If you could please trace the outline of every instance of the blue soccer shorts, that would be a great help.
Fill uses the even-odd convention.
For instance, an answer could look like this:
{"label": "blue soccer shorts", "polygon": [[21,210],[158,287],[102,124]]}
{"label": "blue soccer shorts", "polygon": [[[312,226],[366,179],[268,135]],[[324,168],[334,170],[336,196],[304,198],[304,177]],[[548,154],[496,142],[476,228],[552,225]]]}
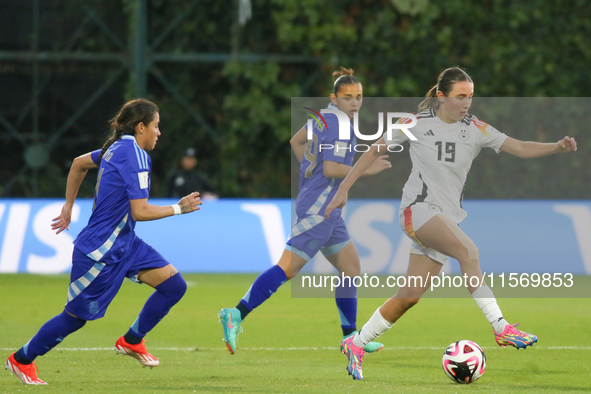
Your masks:
{"label": "blue soccer shorts", "polygon": [[338,252],[348,244],[351,240],[346,227],[345,223],[340,214],[337,215],[331,215],[328,220],[319,215],[312,215],[301,217],[292,228],[290,237],[285,248],[309,261],[319,250],[327,257]]}
{"label": "blue soccer shorts", "polygon": [[140,270],[159,268],[166,266],[170,263],[158,252],[145,242],[136,236],[123,253],[110,253],[106,255],[98,262],[90,258],[74,246],[72,261],[71,281],[68,291],[68,298],[65,308],[69,313],[85,320],[95,320],[104,316],[107,308],[119,290],[126,277],[138,283],[137,276]]}

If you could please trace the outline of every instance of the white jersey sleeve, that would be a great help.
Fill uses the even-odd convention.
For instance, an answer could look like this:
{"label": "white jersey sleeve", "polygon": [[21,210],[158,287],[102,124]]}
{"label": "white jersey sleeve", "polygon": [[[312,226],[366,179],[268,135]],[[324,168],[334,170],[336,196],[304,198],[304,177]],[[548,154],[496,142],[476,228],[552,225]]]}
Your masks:
{"label": "white jersey sleeve", "polygon": [[[386,145],[390,146],[391,145],[400,145],[405,142],[409,140],[409,137],[400,129],[394,129],[391,133],[385,132],[383,135]],[[396,124],[406,124],[411,123],[412,120],[408,118],[399,118]]]}
{"label": "white jersey sleeve", "polygon": [[472,116],[471,120],[474,125],[480,129],[481,133],[481,146],[493,149],[496,153],[500,153],[500,148],[508,137],[506,134],[502,133],[492,126],[480,120],[474,116]]}

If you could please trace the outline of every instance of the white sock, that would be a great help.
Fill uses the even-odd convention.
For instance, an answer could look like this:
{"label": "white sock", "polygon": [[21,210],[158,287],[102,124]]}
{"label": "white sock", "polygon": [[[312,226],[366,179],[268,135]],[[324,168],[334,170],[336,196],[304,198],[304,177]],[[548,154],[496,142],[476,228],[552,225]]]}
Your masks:
{"label": "white sock", "polygon": [[354,345],[364,348],[368,343],[384,334],[387,330],[391,328],[394,324],[387,321],[382,315],[378,307],[372,316],[359,332],[359,333],[354,336],[352,341]]}
{"label": "white sock", "polygon": [[482,286],[472,293],[473,298],[487,319],[492,325],[495,332],[499,334],[503,332],[507,324],[508,324],[504,318],[491,289],[487,286]]}

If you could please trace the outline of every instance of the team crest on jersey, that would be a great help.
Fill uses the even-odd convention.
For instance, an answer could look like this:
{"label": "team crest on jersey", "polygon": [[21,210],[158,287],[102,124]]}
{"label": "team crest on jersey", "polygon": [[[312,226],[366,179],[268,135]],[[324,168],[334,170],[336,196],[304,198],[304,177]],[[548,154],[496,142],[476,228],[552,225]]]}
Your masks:
{"label": "team crest on jersey", "polygon": [[461,131],[458,137],[460,141],[461,141],[465,142],[469,140],[469,135],[466,130],[461,130]]}

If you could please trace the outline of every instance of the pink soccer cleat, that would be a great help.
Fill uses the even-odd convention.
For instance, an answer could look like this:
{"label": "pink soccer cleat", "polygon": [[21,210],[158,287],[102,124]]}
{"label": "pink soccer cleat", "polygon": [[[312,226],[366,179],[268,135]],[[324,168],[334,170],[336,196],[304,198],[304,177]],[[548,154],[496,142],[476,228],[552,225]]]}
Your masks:
{"label": "pink soccer cleat", "polygon": [[514,325],[507,324],[503,332],[500,334],[495,333],[495,339],[498,345],[504,347],[508,346],[512,346],[518,349],[522,348],[524,349],[528,346],[533,346],[538,340],[537,336],[526,332],[521,331],[515,328],[520,325],[518,323]]}
{"label": "pink soccer cleat", "polygon": [[342,353],[346,355],[348,359],[347,372],[352,376],[354,380],[363,380],[363,375],[361,365],[364,360],[365,352],[363,348],[356,346],[353,342],[353,336],[347,338],[343,341],[341,345],[342,349]]}

